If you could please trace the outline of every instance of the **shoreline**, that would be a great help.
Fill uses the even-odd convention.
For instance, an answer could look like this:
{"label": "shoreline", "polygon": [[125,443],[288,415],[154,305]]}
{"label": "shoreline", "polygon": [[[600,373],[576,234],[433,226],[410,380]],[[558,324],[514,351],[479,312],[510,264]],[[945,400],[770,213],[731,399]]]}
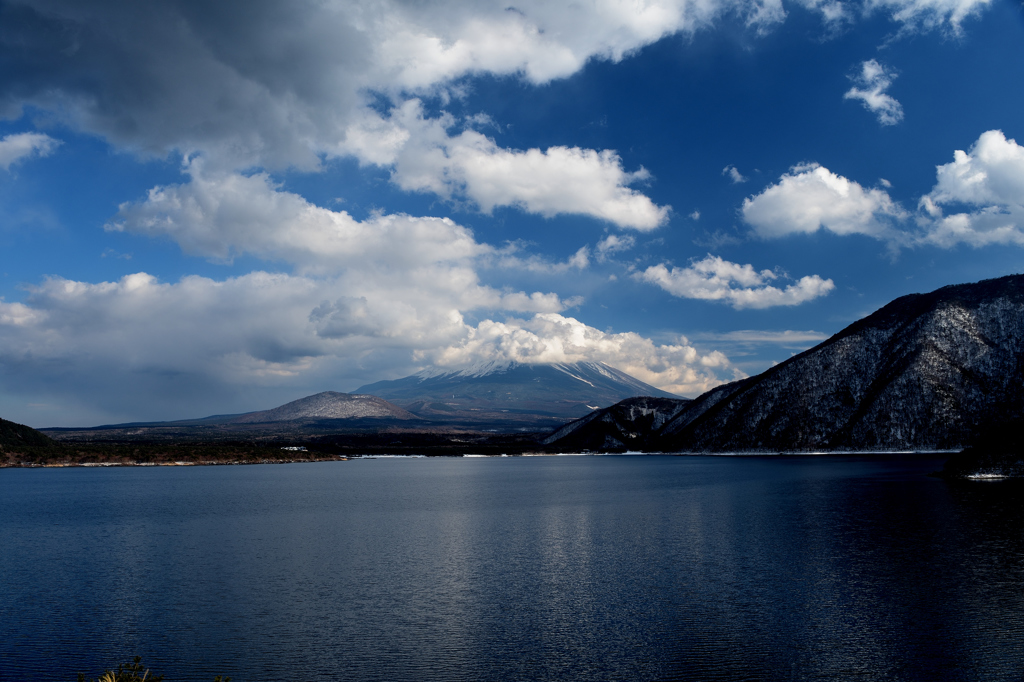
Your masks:
{"label": "shoreline", "polygon": [[461,452],[439,453],[366,453],[299,458],[269,458],[173,460],[159,461],[52,461],[48,462],[28,461],[9,461],[0,463],[0,468],[91,468],[136,467],[222,466],[330,462],[338,462],[377,458],[398,459],[408,458],[413,459],[438,457],[451,458],[568,457],[640,456],[709,457],[832,457],[855,456],[952,456],[960,450],[908,450],[826,451],[806,451],[678,452],[546,452],[542,451],[495,453],[471,453]]}

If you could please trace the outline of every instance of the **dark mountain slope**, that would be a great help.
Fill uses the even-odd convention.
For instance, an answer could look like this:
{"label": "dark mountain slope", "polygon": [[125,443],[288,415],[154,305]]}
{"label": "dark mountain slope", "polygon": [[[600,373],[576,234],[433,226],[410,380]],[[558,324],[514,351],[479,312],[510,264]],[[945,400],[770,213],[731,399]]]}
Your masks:
{"label": "dark mountain slope", "polygon": [[706,450],[955,448],[964,445],[980,428],[1021,413],[1024,403],[1021,383],[1024,367],[1024,276],[1017,275],[973,284],[949,286],[930,293],[902,297],[809,350],[757,376],[719,389],[720,398],[714,402],[698,399],[696,407],[664,426],[659,435],[663,447]]}
{"label": "dark mountain slope", "polygon": [[6,460],[27,459],[34,461],[39,459],[63,454],[63,446],[39,431],[24,425],[0,419],[0,461]]}
{"label": "dark mountain slope", "polygon": [[596,411],[585,417],[567,424],[553,433],[541,442],[546,445],[556,443],[561,451],[580,450],[613,451],[630,449],[643,450],[651,447],[650,436],[658,432],[663,425],[685,409],[692,401],[684,399],[645,397],[629,398],[609,407]]}
{"label": "dark mountain slope", "polygon": [[[972,284],[951,286],[929,293],[901,297],[814,347],[757,376],[717,387],[685,405],[674,417],[642,437],[652,450],[710,451],[942,449],[962,447],[980,432],[1024,414],[1024,276],[1016,275]],[[602,437],[596,432],[589,437],[582,428],[572,429],[578,442],[594,443]],[[639,433],[643,430],[623,423],[617,429]],[[557,437],[550,443],[563,447]]]}

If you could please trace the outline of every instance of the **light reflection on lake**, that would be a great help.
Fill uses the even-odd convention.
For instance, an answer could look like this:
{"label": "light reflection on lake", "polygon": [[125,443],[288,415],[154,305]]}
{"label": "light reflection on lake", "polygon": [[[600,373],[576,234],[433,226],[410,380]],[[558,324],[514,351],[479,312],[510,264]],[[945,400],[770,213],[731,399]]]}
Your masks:
{"label": "light reflection on lake", "polygon": [[136,654],[170,682],[205,680],[223,672],[239,682],[308,679],[391,680],[794,679],[1019,680],[1024,673],[1019,644],[1024,638],[1024,498],[1018,482],[952,484],[924,475],[941,467],[942,460],[919,457],[655,457],[384,459],[334,463],[227,467],[0,470],[0,682],[30,679],[74,680],[78,671],[93,675]]}

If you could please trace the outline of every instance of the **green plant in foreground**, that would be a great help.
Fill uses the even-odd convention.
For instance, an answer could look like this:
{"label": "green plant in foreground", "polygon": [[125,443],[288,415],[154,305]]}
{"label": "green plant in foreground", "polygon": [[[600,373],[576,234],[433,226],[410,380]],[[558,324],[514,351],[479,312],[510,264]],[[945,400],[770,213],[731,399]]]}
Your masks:
{"label": "green plant in foreground", "polygon": [[[108,670],[93,682],[163,682],[165,676],[161,675],[150,676],[150,671],[141,664],[141,657],[136,656],[131,664],[120,663],[116,671]],[[214,682],[231,682],[232,677],[224,677],[219,675],[214,678]],[[78,682],[89,682],[83,673],[78,673]]]}

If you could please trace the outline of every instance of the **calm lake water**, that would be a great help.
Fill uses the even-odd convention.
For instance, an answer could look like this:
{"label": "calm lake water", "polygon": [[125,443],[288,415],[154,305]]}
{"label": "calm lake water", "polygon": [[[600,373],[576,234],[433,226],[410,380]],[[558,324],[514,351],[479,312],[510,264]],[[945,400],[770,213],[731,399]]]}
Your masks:
{"label": "calm lake water", "polygon": [[317,464],[174,468],[0,470],[0,680],[74,680],[79,670],[92,676],[136,654],[171,682],[203,680],[225,673],[239,682],[282,680],[1021,680],[1024,672],[1024,489],[1015,482],[952,484],[924,475],[941,467],[942,459],[855,457],[620,457],[383,459]]}

